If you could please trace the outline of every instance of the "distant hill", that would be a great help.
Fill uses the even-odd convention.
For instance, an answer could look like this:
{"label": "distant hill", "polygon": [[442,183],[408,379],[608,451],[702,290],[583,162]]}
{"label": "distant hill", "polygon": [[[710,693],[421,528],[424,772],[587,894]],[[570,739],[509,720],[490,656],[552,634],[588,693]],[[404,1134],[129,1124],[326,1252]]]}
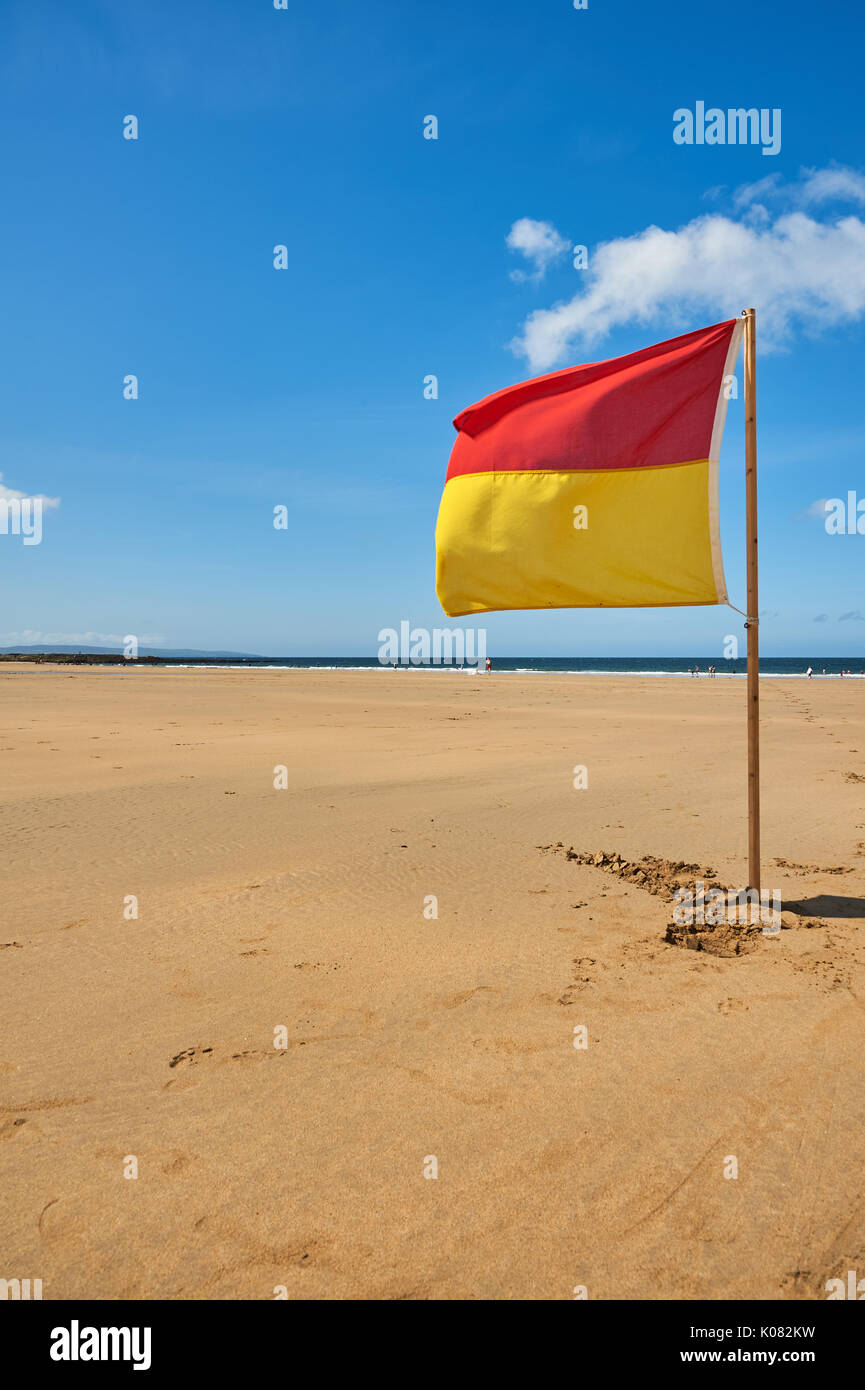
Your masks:
{"label": "distant hill", "polygon": [[[59,644],[23,644],[18,646],[0,648],[0,655],[76,654],[80,652],[87,655],[122,656],[122,649],[83,645],[79,646]],[[177,659],[231,659],[262,660],[267,659],[254,654],[225,651],[202,651],[190,649],[164,649],[143,646],[138,649],[140,657],[172,658]]]}

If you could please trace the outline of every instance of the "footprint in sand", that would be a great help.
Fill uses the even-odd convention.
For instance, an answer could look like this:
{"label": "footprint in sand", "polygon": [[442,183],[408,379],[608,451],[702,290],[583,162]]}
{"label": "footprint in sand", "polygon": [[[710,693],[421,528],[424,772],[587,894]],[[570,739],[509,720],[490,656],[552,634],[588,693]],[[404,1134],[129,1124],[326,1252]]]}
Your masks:
{"label": "footprint in sand", "polygon": [[0,1127],[0,1141],[7,1141],[16,1137],[21,1131],[27,1122],[26,1117],[21,1116],[5,1121]]}
{"label": "footprint in sand", "polygon": [[173,1156],[161,1164],[161,1172],[166,1175],[174,1175],[183,1172],[189,1165],[191,1160],[188,1155],[180,1151],[174,1151]]}
{"label": "footprint in sand", "polygon": [[[231,1062],[247,1062],[285,1056],[287,1049],[282,1048],[258,1049],[244,1050],[218,1060],[212,1047],[205,1048],[189,1048],[177,1054],[168,1064],[172,1069],[181,1066],[187,1069],[194,1068],[201,1060],[214,1059],[217,1066],[224,1066]],[[311,1039],[289,1040],[288,1048],[305,1045]],[[171,1078],[163,1087],[163,1089],[175,1088],[175,1079]],[[181,1088],[193,1083],[191,1076],[185,1083],[181,1080],[179,1084]]]}
{"label": "footprint in sand", "polygon": [[199,1048],[194,1047],[182,1051],[175,1055],[169,1062],[169,1066],[173,1068],[186,1063],[193,1065],[204,1056],[213,1052],[213,1047]]}
{"label": "footprint in sand", "polygon": [[740,998],[729,998],[718,1002],[717,1007],[718,1011],[727,1016],[733,1013],[743,1011],[748,1011],[750,1007],[746,1001]]}
{"label": "footprint in sand", "polygon": [[574,1003],[582,990],[588,985],[596,983],[594,972],[596,960],[590,957],[572,958],[577,978],[570,983],[556,1002],[566,1006]]}
{"label": "footprint in sand", "polygon": [[201,1061],[213,1056],[213,1047],[201,1048],[192,1047],[184,1050],[175,1055],[169,1062],[169,1068],[182,1068],[181,1074],[170,1079],[163,1084],[162,1090],[184,1090],[193,1087],[198,1083],[190,1073]]}
{"label": "footprint in sand", "polygon": [[461,992],[451,997],[442,999],[438,1001],[440,1007],[446,1009],[453,1009],[467,1002],[476,995],[482,992],[496,992],[493,987],[485,986],[479,986]]}

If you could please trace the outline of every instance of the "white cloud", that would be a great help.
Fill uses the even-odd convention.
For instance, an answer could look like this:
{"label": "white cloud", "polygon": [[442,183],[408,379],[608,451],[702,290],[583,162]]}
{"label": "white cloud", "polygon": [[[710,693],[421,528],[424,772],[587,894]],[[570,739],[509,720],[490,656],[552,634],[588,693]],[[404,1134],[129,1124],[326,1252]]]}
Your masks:
{"label": "white cloud", "polygon": [[[604,243],[594,249],[583,280],[585,288],[570,301],[531,313],[511,347],[537,371],[548,370],[568,355],[574,346],[588,344],[633,321],[644,325],[662,317],[682,330],[694,326],[694,316],[729,319],[751,304],[758,309],[761,349],[783,348],[798,327],[813,331],[856,321],[865,316],[865,223],[853,213],[824,222],[796,209],[755,224],[748,212],[742,220],[716,213],[701,215],[673,232],[653,225],[634,235]],[[806,171],[801,189],[813,191],[814,171]]]}
{"label": "white cloud", "polygon": [[816,500],[800,513],[796,514],[796,519],[808,520],[817,519],[825,523],[827,513],[826,512],[827,499],[820,498]]}
{"label": "white cloud", "polygon": [[57,508],[60,504],[60,499],[47,497],[43,494],[32,494],[9,488],[2,483],[3,474],[0,472],[0,500],[41,500],[43,507]]}
{"label": "white cloud", "polygon": [[738,209],[748,206],[761,198],[772,197],[777,191],[781,175],[777,173],[773,173],[753,183],[742,185],[736,189],[733,195],[733,206]]}
{"label": "white cloud", "polygon": [[[822,203],[831,202],[853,205],[865,205],[865,174],[847,166],[832,164],[822,169],[802,168],[796,181],[785,183],[780,173],[773,173],[755,182],[738,186],[731,196],[734,209],[755,208],[765,215],[765,208],[761,206],[761,200],[779,202],[791,208],[805,209]],[[723,188],[709,191],[705,196],[716,196],[723,192]]]}
{"label": "white cloud", "polygon": [[570,244],[551,223],[522,217],[514,222],[506,238],[506,244],[510,250],[522,254],[532,267],[532,271],[514,270],[509,273],[513,280],[540,282],[551,264],[568,250]]}
{"label": "white cloud", "polygon": [[803,180],[799,196],[802,206],[828,201],[865,204],[865,175],[855,170],[842,166],[834,165],[821,170],[807,169],[802,171]]}

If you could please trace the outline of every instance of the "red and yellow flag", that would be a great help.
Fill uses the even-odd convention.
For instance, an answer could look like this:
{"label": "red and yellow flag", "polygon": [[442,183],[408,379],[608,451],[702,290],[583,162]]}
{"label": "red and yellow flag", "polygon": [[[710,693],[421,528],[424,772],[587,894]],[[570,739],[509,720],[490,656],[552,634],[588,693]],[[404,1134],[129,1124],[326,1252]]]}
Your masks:
{"label": "red and yellow flag", "polygon": [[727,399],[725,379],[732,374],[742,333],[742,320],[732,320],[684,335],[616,359],[572,367],[504,389],[467,408],[453,421],[459,433],[451,457],[437,523],[437,592],[445,613],[455,616],[495,610],[571,607],[634,607],[718,604],[727,600],[720,540],[717,473]]}

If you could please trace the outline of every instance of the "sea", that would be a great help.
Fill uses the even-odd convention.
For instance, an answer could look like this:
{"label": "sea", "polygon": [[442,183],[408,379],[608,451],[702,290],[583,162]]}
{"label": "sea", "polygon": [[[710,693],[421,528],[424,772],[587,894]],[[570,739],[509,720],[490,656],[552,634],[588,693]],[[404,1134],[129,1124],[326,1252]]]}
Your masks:
{"label": "sea", "polygon": [[[692,657],[572,656],[547,657],[521,656],[491,656],[494,673],[528,675],[553,673],[570,675],[603,676],[686,677],[698,670],[698,678],[708,678],[708,666],[714,666],[716,679],[744,678],[747,660],[707,656]],[[382,664],[377,657],[323,657],[175,660],[172,665],[219,667],[235,669],[377,670],[388,672],[455,674],[477,674],[477,668],[473,663]],[[841,678],[843,672],[856,679],[865,679],[865,656],[853,657],[783,657],[761,656],[759,666],[761,677],[807,678],[807,668],[812,667],[813,679]]]}

